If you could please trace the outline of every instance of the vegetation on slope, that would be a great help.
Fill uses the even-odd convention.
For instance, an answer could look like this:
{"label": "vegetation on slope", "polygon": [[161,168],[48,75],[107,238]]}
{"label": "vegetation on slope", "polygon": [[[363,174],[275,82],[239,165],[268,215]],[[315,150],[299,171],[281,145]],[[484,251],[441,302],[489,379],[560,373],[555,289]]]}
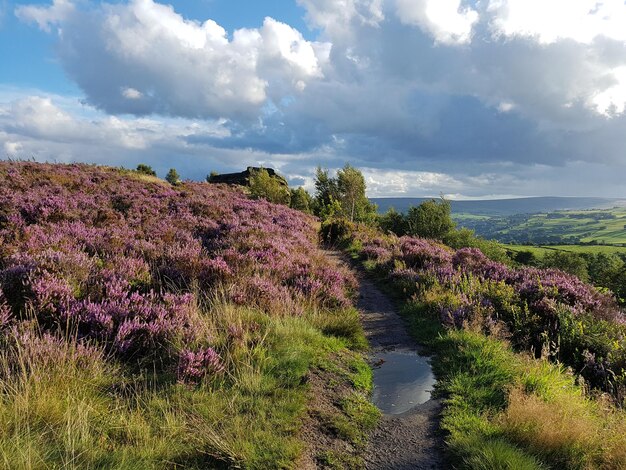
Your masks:
{"label": "vegetation on slope", "polygon": [[[315,370],[333,370],[332,380],[346,384],[341,401],[360,404],[367,412],[356,416],[348,405],[330,410],[330,421],[365,427],[374,415],[365,398],[370,385],[361,356],[351,351],[365,346],[357,315],[351,304],[352,276],[330,264],[317,248],[314,220],[305,214],[263,201],[252,201],[236,189],[199,183],[166,184],[150,174],[80,165],[44,165],[29,163],[1,163],[0,168],[0,412],[0,463],[11,468],[205,468],[210,467],[291,468],[304,452],[300,426],[310,396],[308,379]],[[343,434],[345,459],[354,458],[361,443],[358,435]]]}
{"label": "vegetation on slope", "polygon": [[432,351],[439,382],[438,388],[445,404],[442,428],[448,433],[447,442],[458,467],[476,469],[535,469],[562,466],[566,468],[626,468],[625,415],[596,390],[608,390],[619,403],[623,400],[625,345],[624,317],[609,294],[603,293],[560,271],[531,268],[514,269],[488,259],[477,249],[453,250],[434,241],[416,238],[387,236],[369,228],[331,220],[323,228],[324,235],[347,248],[364,262],[365,267],[387,284],[404,305],[404,311],[417,338]]}
{"label": "vegetation on slope", "polygon": [[611,209],[575,211],[571,210],[536,214],[519,214],[502,217],[478,217],[465,214],[456,214],[459,224],[474,230],[481,236],[507,243],[530,244],[548,244],[552,245],[567,244],[609,245],[626,245],[626,207],[616,207]]}

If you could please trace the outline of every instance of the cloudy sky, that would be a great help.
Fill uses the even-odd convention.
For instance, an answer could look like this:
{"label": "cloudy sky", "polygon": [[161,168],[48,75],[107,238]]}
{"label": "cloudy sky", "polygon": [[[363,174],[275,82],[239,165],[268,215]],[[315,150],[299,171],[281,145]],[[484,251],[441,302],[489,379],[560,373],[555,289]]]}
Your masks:
{"label": "cloudy sky", "polygon": [[63,162],[81,161],[133,167],[144,161],[163,174],[173,166],[186,178],[202,179],[210,172],[238,171],[251,164],[275,167],[294,184],[310,186],[316,165],[336,169],[348,162],[364,171],[371,196],[417,196],[445,194],[457,198],[547,195],[626,197],[626,4],[625,0],[241,0],[184,0],[159,3],[152,0],[58,0],[41,2],[0,0],[0,156]]}

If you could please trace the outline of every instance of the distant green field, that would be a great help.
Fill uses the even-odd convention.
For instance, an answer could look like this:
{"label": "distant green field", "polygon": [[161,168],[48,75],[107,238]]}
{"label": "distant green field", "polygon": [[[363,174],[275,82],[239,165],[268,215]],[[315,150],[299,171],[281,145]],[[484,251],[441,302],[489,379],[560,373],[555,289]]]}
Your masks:
{"label": "distant green field", "polygon": [[481,215],[468,213],[459,213],[457,214],[452,214],[452,218],[456,221],[462,223],[463,221],[470,220],[489,220],[490,216]]}
{"label": "distant green field", "polygon": [[477,234],[485,238],[492,239],[511,244],[526,244],[542,246],[571,244],[572,245],[594,243],[600,245],[626,245],[626,207],[617,207],[613,209],[577,211],[558,211],[546,214],[522,214],[504,217],[489,217],[473,216],[466,213],[453,215],[459,226],[464,226],[475,230]]}
{"label": "distant green field", "polygon": [[529,251],[533,253],[537,256],[542,256],[544,253],[552,251],[562,251],[578,253],[587,253],[596,254],[600,253],[609,254],[626,254],[626,247],[620,246],[592,245],[565,245],[543,246],[525,245],[503,244],[504,248],[515,252],[522,251]]}

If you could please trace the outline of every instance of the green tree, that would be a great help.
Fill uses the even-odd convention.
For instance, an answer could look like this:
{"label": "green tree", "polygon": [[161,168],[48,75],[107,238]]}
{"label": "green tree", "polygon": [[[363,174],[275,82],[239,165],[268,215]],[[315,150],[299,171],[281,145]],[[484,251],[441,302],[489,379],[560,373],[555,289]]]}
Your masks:
{"label": "green tree", "polygon": [[262,168],[259,170],[253,171],[251,174],[249,184],[252,196],[256,198],[263,198],[270,202],[279,204],[290,205],[291,194],[287,185],[282,182],[279,178],[275,178],[270,175],[266,169]]}
{"label": "green tree", "polygon": [[588,272],[590,280],[593,284],[599,287],[604,287],[610,289],[617,297],[622,305],[626,299],[626,263],[618,255],[599,253],[597,255],[589,254],[585,256],[588,264]]}
{"label": "green tree", "polygon": [[582,255],[576,253],[553,250],[544,254],[541,263],[542,267],[558,269],[573,275],[584,281],[589,281],[588,264]]}
{"label": "green tree", "polygon": [[510,259],[507,255],[507,253],[500,243],[492,240],[486,240],[480,237],[476,236],[473,230],[464,227],[459,229],[451,229],[442,237],[442,241],[447,245],[454,249],[467,248],[477,248],[486,256],[491,259],[506,264],[510,264]]}
{"label": "green tree", "polygon": [[208,182],[212,182],[219,174],[219,173],[215,171],[211,171],[209,175],[207,175],[206,180]]}
{"label": "green tree", "polygon": [[177,169],[171,168],[168,172],[165,178],[166,181],[175,186],[181,183],[180,176],[176,170]]}
{"label": "green tree", "polygon": [[136,171],[139,173],[151,176],[157,176],[156,172],[153,170],[151,166],[142,163],[137,166]]}
{"label": "green tree", "polygon": [[409,235],[442,240],[450,231],[454,229],[455,225],[451,217],[451,207],[450,202],[441,197],[440,201],[433,199],[425,201],[418,206],[413,206],[409,208],[406,218],[407,226],[407,231]]}
{"label": "green tree", "polygon": [[[369,201],[365,194],[366,186],[364,177],[358,169],[346,164],[337,174],[334,178],[329,176],[328,171],[317,167],[315,185],[316,189],[315,206],[315,214],[324,219],[325,215],[331,212],[344,217],[354,222],[373,223],[376,219],[376,206]],[[341,209],[338,214],[336,210],[337,203]]]}
{"label": "green tree", "polygon": [[291,189],[291,194],[290,207],[294,209],[299,210],[303,212],[310,213],[312,204],[312,199],[309,193],[304,189],[304,188],[300,187],[296,189]]}
{"label": "green tree", "polygon": [[386,232],[391,232],[398,236],[406,235],[406,221],[404,215],[391,207],[387,212],[379,217],[379,224],[382,230]]}
{"label": "green tree", "polygon": [[323,221],[329,220],[342,215],[342,207],[339,201],[331,198],[330,203],[322,206],[321,210],[318,215]]}
{"label": "green tree", "polygon": [[352,222],[370,222],[376,217],[376,208],[365,195],[366,185],[363,174],[357,169],[347,163],[342,169],[337,172],[337,186],[344,216]]}
{"label": "green tree", "polygon": [[523,265],[534,266],[537,264],[537,257],[532,251],[528,250],[523,250],[515,253],[513,259],[517,262]]}
{"label": "green tree", "polygon": [[315,212],[317,216],[324,206],[329,205],[334,200],[338,200],[339,196],[336,179],[329,176],[327,169],[322,169],[321,167],[317,167],[316,171],[315,184],[316,193],[315,194]]}

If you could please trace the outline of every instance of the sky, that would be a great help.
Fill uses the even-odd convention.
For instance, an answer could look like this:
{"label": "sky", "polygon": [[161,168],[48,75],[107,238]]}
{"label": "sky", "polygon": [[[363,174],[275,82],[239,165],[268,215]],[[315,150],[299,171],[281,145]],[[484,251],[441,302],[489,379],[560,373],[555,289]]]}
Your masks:
{"label": "sky", "polygon": [[442,194],[455,199],[543,196],[626,197],[626,2],[622,0],[221,0],[184,0],[160,3],[153,0],[57,0],[40,2],[0,0],[0,158],[61,162],[88,162],[132,168],[146,162],[162,176],[173,166],[185,178],[200,180],[213,170],[219,173],[239,171],[250,165],[276,168],[293,185],[311,189],[316,166],[334,170],[348,163],[363,170],[370,197],[435,196]]}

